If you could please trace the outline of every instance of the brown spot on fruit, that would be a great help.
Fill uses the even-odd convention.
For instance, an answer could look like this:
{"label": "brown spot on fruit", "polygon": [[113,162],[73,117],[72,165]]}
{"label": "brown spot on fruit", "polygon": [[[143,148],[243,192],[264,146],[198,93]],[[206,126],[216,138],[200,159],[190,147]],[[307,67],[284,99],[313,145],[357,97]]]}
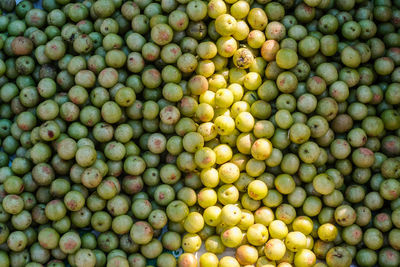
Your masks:
{"label": "brown spot on fruit", "polygon": [[65,248],[68,250],[73,250],[77,245],[76,241],[75,241],[71,239],[72,240],[68,240],[65,244]]}
{"label": "brown spot on fruit", "polygon": [[360,148],[360,152],[364,155],[366,156],[370,156],[374,154],[373,153],[370,149],[366,148]]}
{"label": "brown spot on fruit", "polygon": [[387,214],[382,213],[378,215],[377,216],[377,220],[381,222],[382,222],[388,219],[388,218]]}
{"label": "brown spot on fruit", "polygon": [[313,78],[315,81],[316,82],[319,84],[324,82],[324,81],[321,77],[315,76]]}
{"label": "brown spot on fruit", "polygon": [[67,206],[71,209],[73,210],[76,209],[77,205],[76,201],[72,200],[71,200],[67,202]]}
{"label": "brown spot on fruit", "polygon": [[389,250],[386,252],[387,258],[391,259],[395,256],[393,252]]}
{"label": "brown spot on fruit", "polygon": [[29,128],[26,124],[23,124],[19,125],[19,127],[20,129],[25,131],[29,130]]}
{"label": "brown spot on fruit", "polygon": [[152,54],[149,54],[145,57],[149,60],[155,60],[156,58],[156,56]]}
{"label": "brown spot on fruit", "polygon": [[228,238],[230,233],[230,230],[228,230],[224,232],[223,235],[225,238]]}
{"label": "brown spot on fruit", "polygon": [[203,164],[204,162],[205,164],[210,162],[211,160],[211,158],[210,157],[206,157],[202,160]]}
{"label": "brown spot on fruit", "polygon": [[358,231],[354,231],[353,235],[356,239],[357,238],[361,235],[361,232],[357,230]]}
{"label": "brown spot on fruit", "polygon": [[169,40],[169,34],[167,32],[163,31],[161,31],[160,34],[160,36],[159,36],[161,40],[165,40],[165,41]]}
{"label": "brown spot on fruit", "polygon": [[154,141],[154,144],[158,147],[160,147],[161,143],[161,140],[157,139]]}
{"label": "brown spot on fruit", "polygon": [[395,198],[398,197],[398,194],[396,190],[391,190],[390,189],[389,194]]}
{"label": "brown spot on fruit", "polygon": [[230,53],[234,50],[233,46],[231,45],[227,45],[225,48],[225,52]]}
{"label": "brown spot on fruit", "polygon": [[153,69],[149,71],[152,76],[156,78],[158,78],[160,75],[158,71],[155,69]]}

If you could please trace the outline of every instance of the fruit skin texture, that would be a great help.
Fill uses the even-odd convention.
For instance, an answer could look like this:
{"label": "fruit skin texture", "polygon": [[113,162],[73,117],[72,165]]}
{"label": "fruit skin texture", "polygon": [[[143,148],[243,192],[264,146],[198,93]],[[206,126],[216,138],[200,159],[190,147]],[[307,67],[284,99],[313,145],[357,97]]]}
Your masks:
{"label": "fruit skin texture", "polygon": [[332,247],[328,252],[326,256],[328,266],[350,266],[351,264],[351,256],[350,254],[345,248],[341,247]]}
{"label": "fruit skin texture", "polygon": [[264,248],[264,251],[267,258],[273,260],[279,260],[283,258],[285,254],[286,250],[286,248],[284,242],[279,239],[270,239],[266,244]]}

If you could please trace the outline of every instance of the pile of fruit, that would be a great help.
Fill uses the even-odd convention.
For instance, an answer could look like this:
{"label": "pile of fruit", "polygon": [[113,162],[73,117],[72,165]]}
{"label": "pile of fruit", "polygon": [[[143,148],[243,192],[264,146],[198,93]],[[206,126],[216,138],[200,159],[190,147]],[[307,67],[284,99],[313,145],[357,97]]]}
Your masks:
{"label": "pile of fruit", "polygon": [[[0,267],[77,266],[142,267],[154,265],[160,267],[235,267],[244,266],[267,267],[346,267],[351,265],[393,267],[400,265],[400,0],[380,0],[109,0],[43,0],[39,9],[30,1],[0,0],[0,228]],[[234,256],[219,256],[228,248],[235,250]],[[184,252],[176,259],[172,253],[180,250]],[[195,256],[201,247],[206,252]]]}

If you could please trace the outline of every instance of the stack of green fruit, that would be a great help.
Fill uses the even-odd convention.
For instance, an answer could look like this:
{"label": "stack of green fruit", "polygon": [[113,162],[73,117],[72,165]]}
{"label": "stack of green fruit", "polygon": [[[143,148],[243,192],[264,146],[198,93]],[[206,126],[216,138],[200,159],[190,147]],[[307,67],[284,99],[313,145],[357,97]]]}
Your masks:
{"label": "stack of green fruit", "polygon": [[[42,0],[40,9],[34,7],[32,1],[0,0],[0,84],[0,267],[76,266],[143,267],[153,265],[160,267],[273,267],[346,267],[354,263],[361,267],[377,266],[396,267],[400,265],[400,0],[164,0],[83,0]],[[235,249],[235,256],[219,256],[227,248]],[[183,249],[184,253],[177,259],[170,252]],[[195,256],[202,246],[207,252]]]}

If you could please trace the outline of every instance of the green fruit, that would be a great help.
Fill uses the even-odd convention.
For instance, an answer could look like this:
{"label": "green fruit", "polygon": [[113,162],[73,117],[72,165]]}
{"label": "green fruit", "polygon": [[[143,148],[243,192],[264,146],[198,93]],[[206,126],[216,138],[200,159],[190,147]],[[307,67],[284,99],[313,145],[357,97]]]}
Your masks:
{"label": "green fruit", "polygon": [[295,51],[285,48],[279,50],[276,55],[276,60],[279,67],[285,69],[290,69],[296,66],[296,65],[298,61],[298,57]]}

